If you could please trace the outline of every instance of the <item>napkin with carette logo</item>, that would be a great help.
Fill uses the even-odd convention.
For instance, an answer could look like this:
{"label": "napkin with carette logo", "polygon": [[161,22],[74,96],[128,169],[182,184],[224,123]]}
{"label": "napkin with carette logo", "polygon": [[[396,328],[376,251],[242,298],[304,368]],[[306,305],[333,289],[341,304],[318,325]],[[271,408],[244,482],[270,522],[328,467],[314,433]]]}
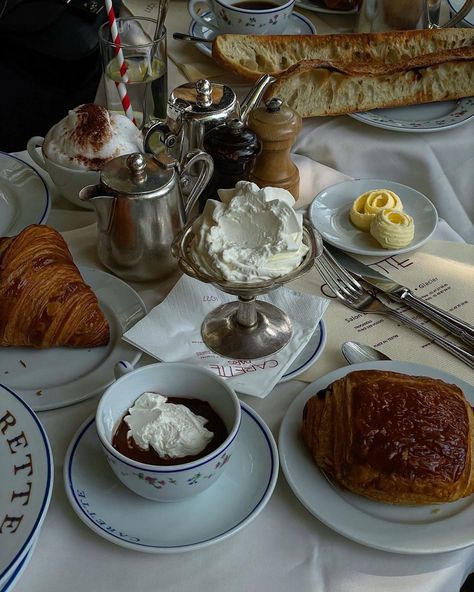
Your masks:
{"label": "napkin with carette logo", "polygon": [[294,291],[287,288],[281,288],[258,298],[273,304],[288,314],[292,323],[293,333],[289,343],[281,350],[272,356],[255,360],[234,360],[222,357],[209,350],[202,341],[200,329],[203,320],[207,314],[222,304],[236,300],[234,296],[226,294],[211,285],[183,276],[162,303],[157,306],[123,336],[125,340],[154,357],[163,361],[186,362],[200,365],[209,369],[230,382],[233,388],[240,393],[263,398],[270,392],[309,341],[329,303],[327,299]]}

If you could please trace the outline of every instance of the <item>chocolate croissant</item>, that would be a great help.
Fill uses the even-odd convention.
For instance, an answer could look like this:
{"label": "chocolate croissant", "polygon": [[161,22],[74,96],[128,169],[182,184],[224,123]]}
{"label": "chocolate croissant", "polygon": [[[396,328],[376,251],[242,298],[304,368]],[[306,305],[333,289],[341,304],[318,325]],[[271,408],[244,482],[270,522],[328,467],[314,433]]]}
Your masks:
{"label": "chocolate croissant", "polygon": [[366,370],[351,372],[308,400],[304,409],[302,435],[316,463],[338,485],[360,495],[387,503],[413,505],[455,501],[474,492],[474,468],[473,455],[474,431],[474,412],[460,388],[441,380],[420,376],[412,376],[387,371]]}
{"label": "chocolate croissant", "polygon": [[44,225],[30,225],[15,237],[0,238],[0,346],[31,346],[37,348],[49,348],[57,346],[84,347],[95,347],[107,344],[110,336],[108,323],[99,306],[97,298],[90,287],[85,283],[73,260],[66,243],[58,232]]}

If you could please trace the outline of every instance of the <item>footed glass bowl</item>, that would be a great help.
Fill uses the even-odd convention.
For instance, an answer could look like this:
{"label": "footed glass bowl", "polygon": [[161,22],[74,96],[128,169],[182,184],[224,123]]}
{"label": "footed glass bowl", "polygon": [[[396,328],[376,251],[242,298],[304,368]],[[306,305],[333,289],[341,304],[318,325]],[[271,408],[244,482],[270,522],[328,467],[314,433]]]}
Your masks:
{"label": "footed glass bowl", "polygon": [[322,239],[308,222],[304,220],[302,241],[309,248],[299,266],[289,273],[272,279],[253,283],[240,283],[227,281],[219,277],[210,275],[199,268],[192,256],[190,246],[194,236],[191,223],[184,227],[172,245],[172,253],[177,259],[181,270],[189,276],[206,283],[211,283],[224,292],[237,296],[237,301],[224,304],[218,307],[206,316],[201,327],[201,334],[204,342],[208,348],[222,356],[234,359],[255,359],[269,356],[282,349],[291,340],[292,330],[291,322],[287,314],[277,307],[266,302],[256,300],[257,296],[267,293],[299,277],[310,270],[315,260],[322,253]]}

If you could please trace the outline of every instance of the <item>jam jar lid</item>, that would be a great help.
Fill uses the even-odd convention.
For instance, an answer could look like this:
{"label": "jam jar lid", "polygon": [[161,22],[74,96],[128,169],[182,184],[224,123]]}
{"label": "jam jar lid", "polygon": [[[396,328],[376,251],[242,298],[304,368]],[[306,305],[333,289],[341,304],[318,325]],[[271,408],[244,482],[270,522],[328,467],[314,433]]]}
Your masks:
{"label": "jam jar lid", "polygon": [[218,83],[212,83],[205,79],[201,79],[196,82],[187,83],[174,89],[170,95],[168,102],[170,106],[181,112],[186,112],[198,114],[230,111],[234,109],[236,105],[236,96],[233,90],[228,86]]}
{"label": "jam jar lid", "polygon": [[102,184],[113,192],[122,196],[134,196],[153,197],[158,196],[166,192],[175,173],[173,167],[168,163],[162,163],[156,158],[147,154],[134,153],[117,157],[106,163],[101,172],[100,180]]}

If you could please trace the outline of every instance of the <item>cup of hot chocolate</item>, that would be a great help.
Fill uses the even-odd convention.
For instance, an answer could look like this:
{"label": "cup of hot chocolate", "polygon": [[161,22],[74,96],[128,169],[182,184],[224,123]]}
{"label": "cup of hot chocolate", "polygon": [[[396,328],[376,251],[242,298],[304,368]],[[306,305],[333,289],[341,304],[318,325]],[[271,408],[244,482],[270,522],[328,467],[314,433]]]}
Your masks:
{"label": "cup of hot chocolate", "polygon": [[295,0],[189,0],[188,5],[189,13],[196,22],[221,34],[229,33],[236,34],[271,35],[283,34],[290,22]]}
{"label": "cup of hot chocolate", "polygon": [[215,483],[224,472],[227,464],[231,459],[234,445],[240,428],[241,410],[237,395],[227,383],[207,369],[184,363],[158,363],[135,369],[127,362],[118,362],[115,375],[120,376],[104,393],[97,408],[96,425],[100,443],[111,468],[120,481],[133,492],[152,501],[172,502],[188,498],[202,492]]}
{"label": "cup of hot chocolate", "polygon": [[[133,123],[124,115],[109,112],[105,107],[93,104],[84,104],[78,106],[49,130],[44,138],[40,136],[32,137],[27,144],[28,153],[34,162],[49,174],[60,194],[75,205],[83,208],[92,209],[92,205],[79,199],[79,191],[85,186],[99,183],[101,170],[105,163],[117,156],[142,151],[142,134]],[[36,150],[40,147],[41,151]]]}

